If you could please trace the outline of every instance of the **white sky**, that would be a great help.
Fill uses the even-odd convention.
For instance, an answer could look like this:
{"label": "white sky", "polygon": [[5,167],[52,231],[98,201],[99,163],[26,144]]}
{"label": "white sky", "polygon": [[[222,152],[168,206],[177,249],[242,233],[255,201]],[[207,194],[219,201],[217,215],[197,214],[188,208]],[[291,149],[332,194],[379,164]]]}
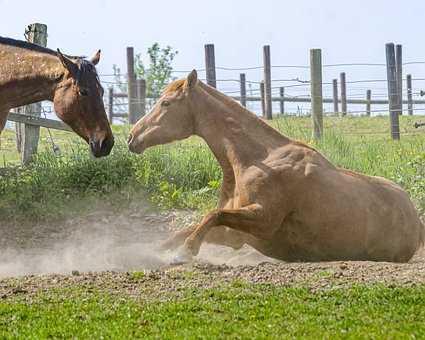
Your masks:
{"label": "white sky", "polygon": [[[125,71],[125,46],[134,46],[136,52],[144,51],[156,41],[163,45],[170,45],[179,51],[174,64],[176,70],[204,67],[204,43],[214,43],[216,51],[216,65],[230,67],[258,66],[262,64],[262,45],[271,44],[272,65],[308,65],[309,48],[322,48],[324,64],[358,62],[385,63],[385,42],[402,43],[404,61],[425,61],[425,31],[424,26],[425,0],[371,0],[367,1],[323,0],[272,1],[224,0],[205,1],[197,0],[127,1],[93,0],[64,2],[51,0],[34,2],[15,0],[0,0],[0,35],[22,39],[26,24],[40,22],[48,25],[48,46],[54,49],[58,47],[70,54],[92,55],[99,47],[104,53],[98,70],[102,74],[112,73],[112,64],[117,64]],[[338,76],[339,72],[346,71],[348,80],[386,78],[385,68],[368,67],[325,68],[322,80],[327,81]],[[272,78],[276,79],[297,77],[308,80],[309,74],[300,69],[274,69]],[[405,70],[417,78],[425,78],[425,66],[406,66]],[[349,88],[353,97],[363,95],[368,84]],[[260,80],[262,75],[261,70],[247,72],[247,80]],[[218,72],[218,78],[239,78],[239,72],[223,72]],[[219,88],[225,91],[239,88],[237,83],[220,83]],[[386,83],[372,85],[374,93],[385,94]],[[425,86],[425,83],[414,83],[415,87]],[[289,94],[298,94],[288,89]],[[330,86],[324,93],[330,93]]]}

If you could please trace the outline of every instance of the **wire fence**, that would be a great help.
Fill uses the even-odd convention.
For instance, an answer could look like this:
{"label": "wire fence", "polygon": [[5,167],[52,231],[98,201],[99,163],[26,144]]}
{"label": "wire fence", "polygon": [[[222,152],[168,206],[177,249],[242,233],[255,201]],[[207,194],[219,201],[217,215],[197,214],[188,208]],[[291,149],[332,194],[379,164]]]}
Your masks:
{"label": "wire fence", "polygon": [[[386,104],[373,104],[374,99],[388,100],[389,95],[387,88],[387,79],[347,79],[346,100],[350,105],[347,114],[352,115],[362,115],[366,114],[379,115],[389,114],[389,110],[381,106]],[[273,97],[278,98],[283,87],[285,100],[285,114],[292,115],[309,115],[311,111],[311,95],[310,91],[311,83],[310,79],[306,79],[303,74],[295,77],[271,79],[271,93]],[[246,86],[247,107],[256,113],[261,115],[261,79],[262,75],[259,71],[256,80],[245,79]],[[99,74],[103,86],[107,88],[113,87],[116,92],[126,93],[128,86],[127,77],[122,74]],[[113,104],[113,111],[116,116],[116,123],[123,123],[127,122],[128,107],[130,103],[138,104],[142,102],[135,99],[129,101],[126,97],[115,97]],[[224,79],[216,79],[218,89],[223,93],[230,96],[240,97],[240,88],[241,80],[235,77]],[[410,79],[417,87],[408,94],[405,85],[403,89],[403,100],[406,104],[409,94],[414,103],[422,100],[421,89],[425,87],[425,78],[416,77]],[[322,85],[323,97],[328,99],[324,104],[324,112],[328,115],[336,115],[341,112],[334,112],[332,105],[329,101],[333,96],[333,80],[323,80]],[[324,64],[322,68],[338,68],[357,67],[380,67],[385,70],[387,64],[377,63],[361,63],[345,62],[347,63]],[[261,71],[265,68],[261,66],[238,67],[216,66],[217,70],[238,72],[254,70]],[[367,111],[364,104],[350,104],[351,100],[366,100],[366,93],[369,89],[372,94],[372,106],[378,105],[379,109],[374,107]],[[272,69],[295,69],[310,70],[308,65],[272,65]],[[56,118],[51,104],[43,103],[43,115],[48,118]],[[146,111],[150,110],[157,98],[146,98],[143,102],[146,107]],[[416,103],[413,109],[415,114],[423,114],[425,105]],[[425,65],[425,61],[410,61],[403,63],[403,66],[414,65]],[[178,78],[174,75],[181,75],[192,70],[172,70],[173,79]],[[278,113],[280,109],[278,100],[273,100],[273,112]],[[105,95],[105,109],[110,111],[108,99]],[[204,68],[196,68],[201,74],[207,70]],[[201,81],[206,81],[206,77],[200,77]],[[407,78],[403,78],[403,84],[407,83]],[[307,100],[299,102],[293,101],[297,99]],[[339,94],[339,104],[342,102]],[[406,108],[402,112],[409,112]]]}
{"label": "wire fence", "polygon": [[[340,74],[345,73],[345,99],[347,103],[346,115],[353,116],[369,115],[374,116],[388,115],[392,112],[389,108],[388,99],[398,94],[388,92],[387,65],[383,63],[352,62],[322,64],[323,78],[320,84],[322,88],[323,104],[323,112],[325,116],[336,116],[341,114],[342,95]],[[272,74],[269,91],[272,97],[272,113],[301,117],[310,116],[312,112],[311,103],[316,97],[312,97],[311,90],[310,65],[271,64],[270,68]],[[263,100],[263,91],[265,65],[260,65],[244,67],[232,67],[219,65],[214,68],[217,75],[214,80],[218,90],[238,101],[242,101],[241,86],[245,86],[247,108],[259,115],[264,115]],[[99,74],[100,81],[105,88],[112,88],[115,95],[112,101],[108,98],[106,90],[104,99],[106,111],[112,113],[114,123],[127,123],[129,114],[130,106],[134,104],[143,104],[145,112],[149,112],[158,98],[128,98],[129,80],[127,75],[115,73]],[[396,111],[405,114],[412,112],[416,115],[425,115],[425,102],[422,98],[422,90],[425,86],[425,78],[421,77],[425,72],[425,67],[416,72],[411,72],[411,67],[421,67],[425,66],[425,61],[413,60],[401,64],[405,75],[412,73],[419,76],[402,78],[402,107]],[[335,129],[346,135],[388,135],[391,125],[387,125],[385,129],[379,130],[343,131],[340,125],[329,120],[327,124],[327,128]],[[1,139],[0,150],[11,149],[16,149],[16,144],[12,140],[11,134]],[[404,135],[415,135],[423,133],[411,125],[400,127],[400,132]],[[53,119],[55,115],[52,105],[48,103],[43,103],[42,116]],[[192,69],[174,69],[171,74],[171,80],[184,77]],[[57,134],[49,131],[45,137],[45,142],[55,149]],[[196,68],[199,73],[199,79],[208,83],[208,66]],[[335,79],[337,79],[337,98],[338,110],[335,112]],[[371,69],[376,70],[368,77],[361,77],[364,73]],[[411,89],[407,86],[409,80],[413,85]],[[367,91],[371,91],[371,98],[367,97]],[[243,82],[240,73],[244,73]]]}
{"label": "wire fence", "polygon": [[[373,114],[387,114],[390,112],[381,107],[387,103],[374,103],[374,100],[385,101],[394,93],[388,93],[387,86],[387,80],[384,74],[382,78],[364,79],[346,79],[346,99],[350,107],[347,113],[352,115]],[[271,78],[271,96],[279,97],[283,88],[285,99],[294,99],[285,101],[285,114],[294,115],[308,115],[311,111],[311,104],[307,101],[296,101],[296,99],[312,100],[310,91],[311,81],[306,77],[305,72],[310,70],[310,65],[281,65],[271,65],[272,71],[277,69],[282,70],[288,69],[301,71],[305,73],[293,77],[279,78]],[[263,65],[239,67],[216,66],[215,69],[226,73],[235,72],[258,71],[251,77],[257,79],[245,79],[246,86],[247,107],[256,113],[261,114],[261,102],[257,97],[261,95],[261,89]],[[406,86],[407,78],[403,78],[403,101],[407,102],[410,96],[415,105],[414,114],[422,114],[422,107],[425,103],[421,103],[421,88],[425,87],[425,78],[416,77],[411,79],[416,88],[408,94]],[[225,94],[236,97],[240,96],[240,90],[241,80],[237,77],[219,77],[215,80],[219,90]],[[345,62],[322,65],[325,75],[328,68],[340,68],[343,72],[348,68],[352,69],[365,68],[372,67],[382,69],[383,73],[386,72],[386,63],[365,63]],[[104,86],[122,90],[127,87],[127,81],[124,75],[110,74],[101,74],[100,78]],[[117,98],[114,109],[119,116],[126,113],[129,102],[126,98]],[[323,97],[330,99],[333,97],[333,79],[322,81]],[[367,110],[365,104],[349,103],[354,100],[367,100],[367,90],[371,91],[373,109]],[[186,69],[177,69],[172,71],[173,79],[180,78],[192,70]],[[324,110],[326,114],[337,114],[328,99],[324,104]],[[407,67],[411,65],[425,65],[425,61],[409,61],[401,64]],[[198,67],[197,71],[201,74],[200,80],[205,81],[206,68]],[[280,109],[278,100],[273,100],[273,112],[278,113]],[[151,97],[146,103],[146,110],[148,111],[156,99]],[[374,106],[379,104],[379,110]]]}

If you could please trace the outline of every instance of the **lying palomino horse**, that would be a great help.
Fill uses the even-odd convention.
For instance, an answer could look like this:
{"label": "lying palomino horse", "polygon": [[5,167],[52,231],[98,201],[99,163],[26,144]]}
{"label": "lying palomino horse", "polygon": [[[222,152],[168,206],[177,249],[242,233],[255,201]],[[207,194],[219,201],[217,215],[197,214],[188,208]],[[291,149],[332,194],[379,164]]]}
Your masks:
{"label": "lying palomino horse", "polygon": [[199,225],[182,230],[165,242],[165,247],[174,248],[184,243],[183,254],[197,255],[203,240],[238,248],[247,243],[267,256],[288,261],[363,260],[407,262],[424,241],[424,228],[413,205],[408,196],[399,186],[384,178],[367,176],[335,167],[321,154],[313,148],[282,135],[232,99],[197,80],[196,71],[192,71],[186,80],[178,80],[170,84],[149,114],[136,123],[131,132],[128,144],[131,151],[141,154],[146,148],[197,135],[204,139],[221,165],[223,177],[219,207],[205,216]]}
{"label": "lying palomino horse", "polygon": [[100,58],[100,50],[90,61],[80,57],[69,57],[57,52],[27,42],[0,37],[0,134],[4,128],[10,109],[24,105],[45,100],[53,101],[55,110],[59,118],[68,125],[89,144],[94,157],[99,157],[108,155],[113,147],[114,141],[111,129],[108,122],[102,98],[103,92],[95,67]]}

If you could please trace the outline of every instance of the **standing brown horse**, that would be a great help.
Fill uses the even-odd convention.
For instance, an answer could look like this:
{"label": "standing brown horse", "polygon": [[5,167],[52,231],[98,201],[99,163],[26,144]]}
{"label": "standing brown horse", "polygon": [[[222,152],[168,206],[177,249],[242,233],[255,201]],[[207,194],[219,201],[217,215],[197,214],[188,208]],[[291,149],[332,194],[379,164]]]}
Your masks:
{"label": "standing brown horse", "polygon": [[246,243],[268,256],[284,260],[318,261],[325,260],[364,260],[405,262],[409,260],[424,241],[424,228],[413,205],[405,191],[392,182],[380,177],[371,177],[335,167],[321,154],[313,148],[284,136],[227,96],[197,80],[197,73],[193,70],[187,79],[174,82],[168,87],[149,114],[136,123],[129,138],[129,147],[131,151],[139,153],[149,147],[197,135],[204,139],[216,157],[223,171],[223,181],[218,209],[207,214],[199,225],[178,232],[166,245],[170,247],[176,247],[184,243],[183,254],[196,255],[203,240],[238,247]]}
{"label": "standing brown horse", "polygon": [[23,41],[0,37],[0,134],[4,127],[10,109],[24,105],[45,100],[53,101],[55,110],[59,118],[69,126],[90,145],[91,151],[95,157],[101,157],[109,154],[114,144],[114,138],[108,122],[102,98],[103,94],[103,89],[99,81],[95,66],[100,61],[100,50],[90,61],[80,57],[70,57],[43,47]]}

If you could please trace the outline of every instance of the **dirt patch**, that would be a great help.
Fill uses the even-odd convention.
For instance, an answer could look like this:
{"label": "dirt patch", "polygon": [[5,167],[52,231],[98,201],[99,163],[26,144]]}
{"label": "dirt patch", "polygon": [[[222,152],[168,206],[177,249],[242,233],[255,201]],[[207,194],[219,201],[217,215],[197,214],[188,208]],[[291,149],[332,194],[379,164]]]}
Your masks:
{"label": "dirt patch", "polygon": [[115,210],[106,204],[99,204],[95,211],[89,214],[53,223],[37,223],[24,225],[10,224],[1,226],[0,249],[0,277],[24,275],[39,273],[69,273],[73,270],[84,271],[129,270],[140,268],[147,269],[157,268],[163,264],[161,258],[155,255],[154,246],[156,241],[165,238],[173,219],[173,213],[163,214],[155,210],[148,202],[144,201],[122,210]]}
{"label": "dirt patch", "polygon": [[264,262],[254,265],[244,265],[232,266],[224,264],[220,265],[215,265],[198,260],[190,264],[172,267],[168,266],[158,270],[119,272],[110,271],[81,273],[76,271],[67,275],[60,274],[30,275],[18,278],[0,279],[0,298],[5,299],[17,297],[23,297],[29,301],[40,292],[46,292],[62,288],[76,288],[83,289],[87,292],[100,291],[119,295],[123,294],[137,298],[166,300],[178,298],[186,289],[200,289],[220,287],[224,284],[238,284],[244,282],[259,284],[263,283],[278,286],[304,286],[314,291],[332,289],[361,284],[381,284],[391,287],[420,285],[425,284],[425,252],[421,252],[412,263],[404,264],[361,262],[294,263],[274,263]]}
{"label": "dirt patch", "polygon": [[[173,230],[191,225],[197,218],[196,214],[189,211],[160,212],[147,201],[138,201],[129,206],[121,209],[113,208],[106,203],[98,204],[95,210],[88,214],[53,223],[11,224],[1,224],[0,229],[0,278],[33,274],[58,273],[71,273],[74,269],[80,272],[109,270],[119,271],[157,269],[165,267],[170,263],[175,254],[164,252],[158,252],[156,248],[159,242],[167,238]],[[231,265],[250,264],[256,264],[266,260],[273,261],[247,247],[237,252],[224,247],[215,247],[211,245],[206,245],[199,254],[198,259],[214,264],[227,264]]]}
{"label": "dirt patch", "polygon": [[[175,292],[185,287],[209,287],[238,279],[255,283],[273,283],[279,285],[305,285],[315,288],[324,288],[337,285],[351,285],[355,283],[377,283],[411,285],[425,283],[425,253],[423,249],[407,264],[372,262],[285,263],[266,257],[247,246],[237,251],[228,248],[206,244],[202,246],[201,251],[193,263],[180,266],[169,266],[173,253],[159,252],[155,249],[159,241],[165,239],[171,230],[192,224],[198,218],[193,213],[184,211],[160,213],[147,203],[138,201],[125,209],[113,209],[107,206],[99,206],[93,213],[56,223],[23,225],[8,224],[0,226],[0,296],[6,297],[18,294],[31,294],[40,290],[78,285],[136,294],[148,291],[155,295],[170,291]],[[132,275],[133,271],[143,272],[141,275]]]}

